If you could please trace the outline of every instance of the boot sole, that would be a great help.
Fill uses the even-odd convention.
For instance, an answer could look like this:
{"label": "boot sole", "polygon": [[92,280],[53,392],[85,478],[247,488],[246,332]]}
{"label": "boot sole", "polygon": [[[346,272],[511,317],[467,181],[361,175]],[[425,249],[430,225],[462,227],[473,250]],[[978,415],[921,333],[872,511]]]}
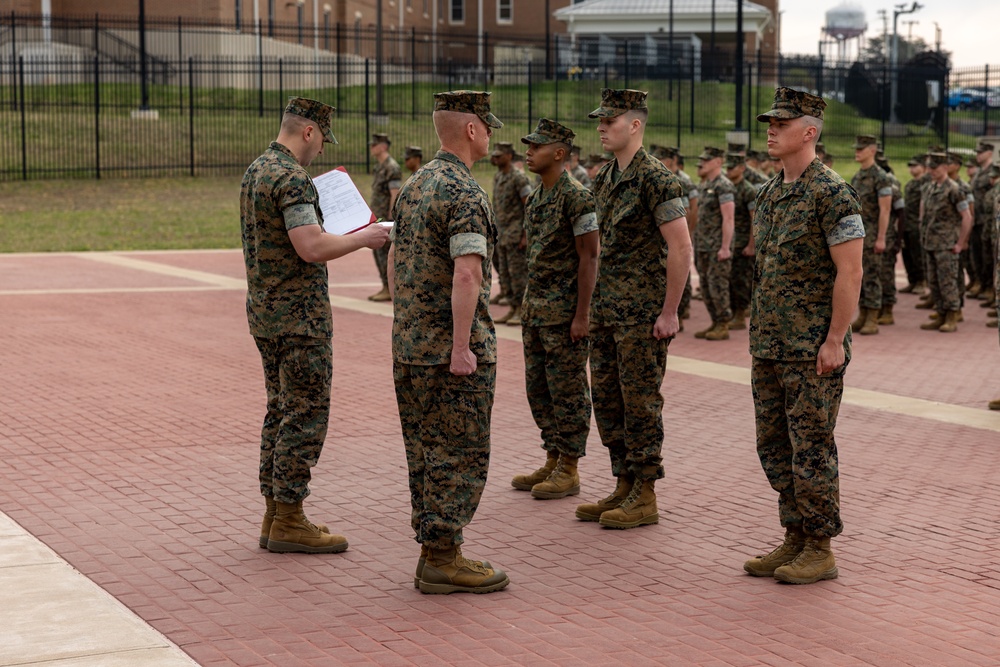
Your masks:
{"label": "boot sole", "polygon": [[601,525],[608,528],[621,529],[627,529],[637,527],[644,525],[650,525],[658,523],[658,513],[637,519],[639,520],[633,522],[621,522],[613,520],[607,520],[602,517],[599,521]]}
{"label": "boot sole", "polygon": [[277,553],[299,553],[320,554],[339,553],[348,549],[348,542],[327,547],[311,547],[303,544],[283,542],[268,539],[267,548],[270,552]]}
{"label": "boot sole", "polygon": [[805,578],[791,577],[783,574],[775,573],[774,578],[780,582],[792,584],[808,584],[823,580],[832,580],[838,578],[839,574],[839,569],[835,566],[830,570],[826,571],[815,577],[809,578]]}
{"label": "boot sole", "polygon": [[530,485],[523,483],[518,483],[511,481],[511,485],[514,489],[522,491],[531,491],[534,485]]}
{"label": "boot sole", "polygon": [[578,495],[581,487],[578,485],[566,491],[562,492],[549,492],[532,490],[531,494],[534,498],[541,499],[554,499],[565,498],[563,497]]}
{"label": "boot sole", "polygon": [[419,580],[417,586],[421,593],[428,594],[439,594],[464,593],[482,594],[494,592],[501,590],[507,587],[510,582],[509,577],[505,576],[504,580],[495,584],[489,586],[479,587],[469,587],[446,584],[429,584]]}

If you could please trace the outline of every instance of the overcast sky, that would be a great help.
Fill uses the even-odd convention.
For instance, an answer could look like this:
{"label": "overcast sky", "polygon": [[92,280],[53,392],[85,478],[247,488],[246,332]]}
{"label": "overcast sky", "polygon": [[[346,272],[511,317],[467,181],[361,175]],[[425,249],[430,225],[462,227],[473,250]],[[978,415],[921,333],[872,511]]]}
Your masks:
{"label": "overcast sky", "polygon": [[[899,35],[906,37],[908,33],[921,38],[933,48],[935,41],[935,21],[941,31],[942,49],[952,52],[953,67],[980,67],[985,64],[1000,65],[1000,49],[997,45],[1000,34],[1000,0],[921,0],[922,8],[911,14],[900,14],[897,21]],[[783,53],[816,53],[827,11],[845,4],[842,0],[820,0],[816,3],[805,0],[789,0],[780,4],[782,24],[781,49]],[[888,15],[888,31],[892,31],[892,12],[895,7],[904,3],[881,0],[869,0],[863,4],[857,1],[847,3],[863,9],[868,25],[867,37],[879,36],[883,30],[883,23],[877,11],[884,8]],[[912,0],[904,4],[906,10],[912,6]],[[919,21],[911,26],[906,21]]]}

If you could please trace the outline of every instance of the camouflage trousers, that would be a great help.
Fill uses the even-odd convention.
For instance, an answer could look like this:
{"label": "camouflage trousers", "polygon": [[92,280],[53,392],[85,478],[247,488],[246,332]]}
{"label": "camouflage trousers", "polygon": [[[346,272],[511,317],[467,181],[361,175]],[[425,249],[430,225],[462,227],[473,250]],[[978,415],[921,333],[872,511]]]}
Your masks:
{"label": "camouflage trousers", "polygon": [[927,279],[936,309],[939,314],[950,311],[958,311],[961,307],[962,279],[959,256],[949,250],[927,251]]}
{"label": "camouflage trousers", "polygon": [[578,458],[585,456],[586,443],[590,428],[591,400],[587,376],[587,364],[589,353],[589,338],[573,342],[570,336],[570,324],[548,326],[522,326],[527,399],[535,422],[541,432],[542,447],[547,451]]}
{"label": "camouflage trousers", "polygon": [[448,365],[422,366],[402,364],[396,362],[393,369],[396,396],[406,455],[411,503],[411,523],[416,541],[431,548],[442,549],[463,543],[462,530],[473,518],[485,488],[490,459],[490,423],[495,390],[496,364],[480,364],[475,372],[468,376],[456,376],[450,373]]}
{"label": "camouflage trousers", "polygon": [[387,270],[388,256],[391,243],[387,241],[382,247],[372,250],[375,261],[383,287],[388,287]]}
{"label": "camouflage trousers", "polygon": [[499,260],[499,277],[502,293],[510,297],[512,306],[520,306],[522,301],[527,281],[527,263],[526,250],[518,247],[518,243],[501,243],[495,246]]}
{"label": "camouflage trousers", "polygon": [[839,468],[834,433],[843,390],[843,380],[846,364],[830,375],[817,376],[815,361],[775,361],[754,357],[752,361],[751,382],[755,411],[757,453],[763,469],[772,488],[779,494],[778,505],[780,523],[785,528],[800,527],[806,535],[814,537],[835,537],[844,530],[840,515]]}
{"label": "camouflage trousers", "polygon": [[752,283],[755,260],[753,256],[744,256],[739,251],[733,256],[730,283],[730,304],[733,311],[741,310],[745,312],[749,311],[752,289]]}
{"label": "camouflage trousers", "polygon": [[897,301],[897,290],[895,282],[895,272],[897,256],[896,250],[899,240],[898,225],[894,215],[890,221],[886,236],[886,250],[879,256],[879,262],[881,293],[881,305],[894,305]]}
{"label": "camouflage trousers", "polygon": [[590,367],[593,409],[602,443],[609,451],[612,473],[616,477],[629,474],[641,479],[659,479],[664,477],[661,453],[664,435],[662,414],[664,403],[661,388],[666,366],[669,339],[656,340],[651,333],[654,325],[650,324],[593,326],[590,333],[591,343]]}
{"label": "camouflage trousers", "polygon": [[689,272],[678,308],[678,314],[683,313],[690,308],[690,304],[692,297],[692,291],[691,273]]}
{"label": "camouflage trousers", "polygon": [[698,251],[695,258],[701,286],[704,303],[713,322],[729,322],[732,318],[732,311],[730,307],[730,279],[732,267],[732,259],[718,261],[716,251]]}
{"label": "camouflage trousers", "polygon": [[[983,263],[983,232],[984,226],[981,224],[973,224],[968,241],[968,248],[963,254],[963,259],[967,266],[968,273],[971,280],[983,284],[984,273],[986,273]],[[993,275],[991,271],[989,275]]]}
{"label": "camouflage trousers", "polygon": [[311,478],[311,468],[316,465],[324,445],[328,427],[332,373],[332,344],[330,339],[289,336],[274,339],[254,338],[262,359],[267,399],[267,409],[261,433],[259,477],[261,493],[283,503],[295,503],[309,495],[308,484]]}
{"label": "camouflage trousers", "polygon": [[875,253],[874,247],[864,246],[862,259],[863,271],[863,279],[859,307],[880,310],[882,298],[881,273],[881,256]]}
{"label": "camouflage trousers", "polygon": [[995,246],[995,236],[996,232],[994,224],[984,224],[982,228],[981,243],[981,269],[980,280],[984,288],[993,286],[994,272],[996,263]]}

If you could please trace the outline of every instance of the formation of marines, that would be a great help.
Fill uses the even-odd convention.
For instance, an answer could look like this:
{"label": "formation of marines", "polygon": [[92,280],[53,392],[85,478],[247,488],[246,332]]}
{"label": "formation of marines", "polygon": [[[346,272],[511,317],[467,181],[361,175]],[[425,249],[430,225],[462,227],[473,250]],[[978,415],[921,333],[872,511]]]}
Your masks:
{"label": "formation of marines", "polygon": [[[574,130],[544,117],[522,141],[523,157],[508,143],[490,141],[502,123],[490,110],[490,92],[456,91],[436,94],[432,120],[441,147],[426,165],[420,146],[405,148],[405,181],[385,134],[374,134],[369,145],[377,163],[372,186],[372,210],[393,228],[375,225],[347,238],[325,234],[316,190],[304,168],[332,142],[330,106],[296,97],[289,103],[278,139],[247,172],[242,193],[243,239],[248,278],[247,316],[265,367],[268,408],[261,434],[260,480],[265,509],[259,544],[274,552],[336,553],[347,548],[346,538],[308,520],[301,506],[327,430],[332,348],[325,262],[361,248],[374,249],[383,289],[369,298],[393,302],[393,375],[408,467],[412,529],[420,550],[413,582],[422,593],[495,592],[510,584],[503,570],[463,555],[463,529],[474,517],[486,483],[491,446],[490,423],[496,385],[496,323],[522,326],[526,390],[545,458],[538,470],[513,477],[512,486],[544,501],[580,494],[579,459],[584,456],[593,413],[615,485],[605,498],[576,506],[575,518],[612,529],[631,529],[659,522],[655,484],[663,478],[664,382],[668,350],[690,308],[692,260],[712,325],[694,336],[707,341],[728,340],[730,330],[748,328],[757,451],[765,476],[778,495],[778,519],[786,534],[780,546],[743,564],[747,574],[800,585],[840,576],[829,542],[842,532],[835,427],[855,330],[867,336],[894,322],[896,254],[902,250],[909,283],[902,292],[927,291],[918,307],[935,310],[922,329],[954,332],[966,298],[979,298],[995,317],[1000,177],[993,144],[979,143],[967,185],[958,177],[962,157],[934,148],[908,162],[913,179],[903,191],[873,136],[859,135],[854,146],[860,169],[850,185],[837,175],[821,142],[826,102],[813,94],[779,87],[770,110],[756,118],[768,125],[765,155],[737,144],[706,146],[697,159],[698,184],[685,173],[678,148],[643,144],[649,111],[645,91],[605,89],[593,113],[603,152],[581,160]],[[472,165],[489,154],[497,169],[492,200],[472,176]],[[488,307],[499,302],[510,306],[507,315],[494,319]],[[491,298],[493,269],[500,273],[501,292]],[[311,308],[307,329],[294,314]]]}

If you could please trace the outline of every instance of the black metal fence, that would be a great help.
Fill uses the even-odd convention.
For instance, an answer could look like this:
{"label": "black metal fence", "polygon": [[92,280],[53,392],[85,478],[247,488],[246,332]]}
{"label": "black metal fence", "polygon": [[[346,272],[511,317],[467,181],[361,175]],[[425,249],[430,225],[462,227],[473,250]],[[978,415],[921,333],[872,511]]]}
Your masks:
{"label": "black metal fence", "polygon": [[584,152],[598,152],[599,142],[587,113],[597,106],[603,87],[640,87],[651,92],[647,142],[679,145],[688,154],[738,136],[752,147],[764,147],[764,129],[753,117],[769,105],[775,84],[821,92],[830,101],[823,139],[829,150],[849,160],[852,137],[861,133],[880,135],[891,158],[905,158],[934,144],[968,149],[980,135],[1000,134],[1000,66],[951,71],[938,54],[924,54],[892,71],[883,63],[830,63],[814,57],[747,58],[741,65],[725,53],[711,54],[655,38],[589,40],[553,34],[549,40],[450,34],[445,38],[415,30],[379,35],[358,25],[196,24],[185,21],[149,20],[141,32],[133,18],[51,19],[13,14],[0,18],[0,180],[40,178],[239,174],[275,135],[282,110],[290,94],[317,98],[338,107],[334,130],[341,144],[327,151],[313,168],[321,172],[339,163],[358,170],[371,167],[366,138],[373,132],[389,132],[396,154],[406,145],[421,145],[429,156],[437,146],[429,116],[434,92],[459,88],[492,89],[495,113],[507,124],[495,138],[517,142],[544,115],[576,128]]}

